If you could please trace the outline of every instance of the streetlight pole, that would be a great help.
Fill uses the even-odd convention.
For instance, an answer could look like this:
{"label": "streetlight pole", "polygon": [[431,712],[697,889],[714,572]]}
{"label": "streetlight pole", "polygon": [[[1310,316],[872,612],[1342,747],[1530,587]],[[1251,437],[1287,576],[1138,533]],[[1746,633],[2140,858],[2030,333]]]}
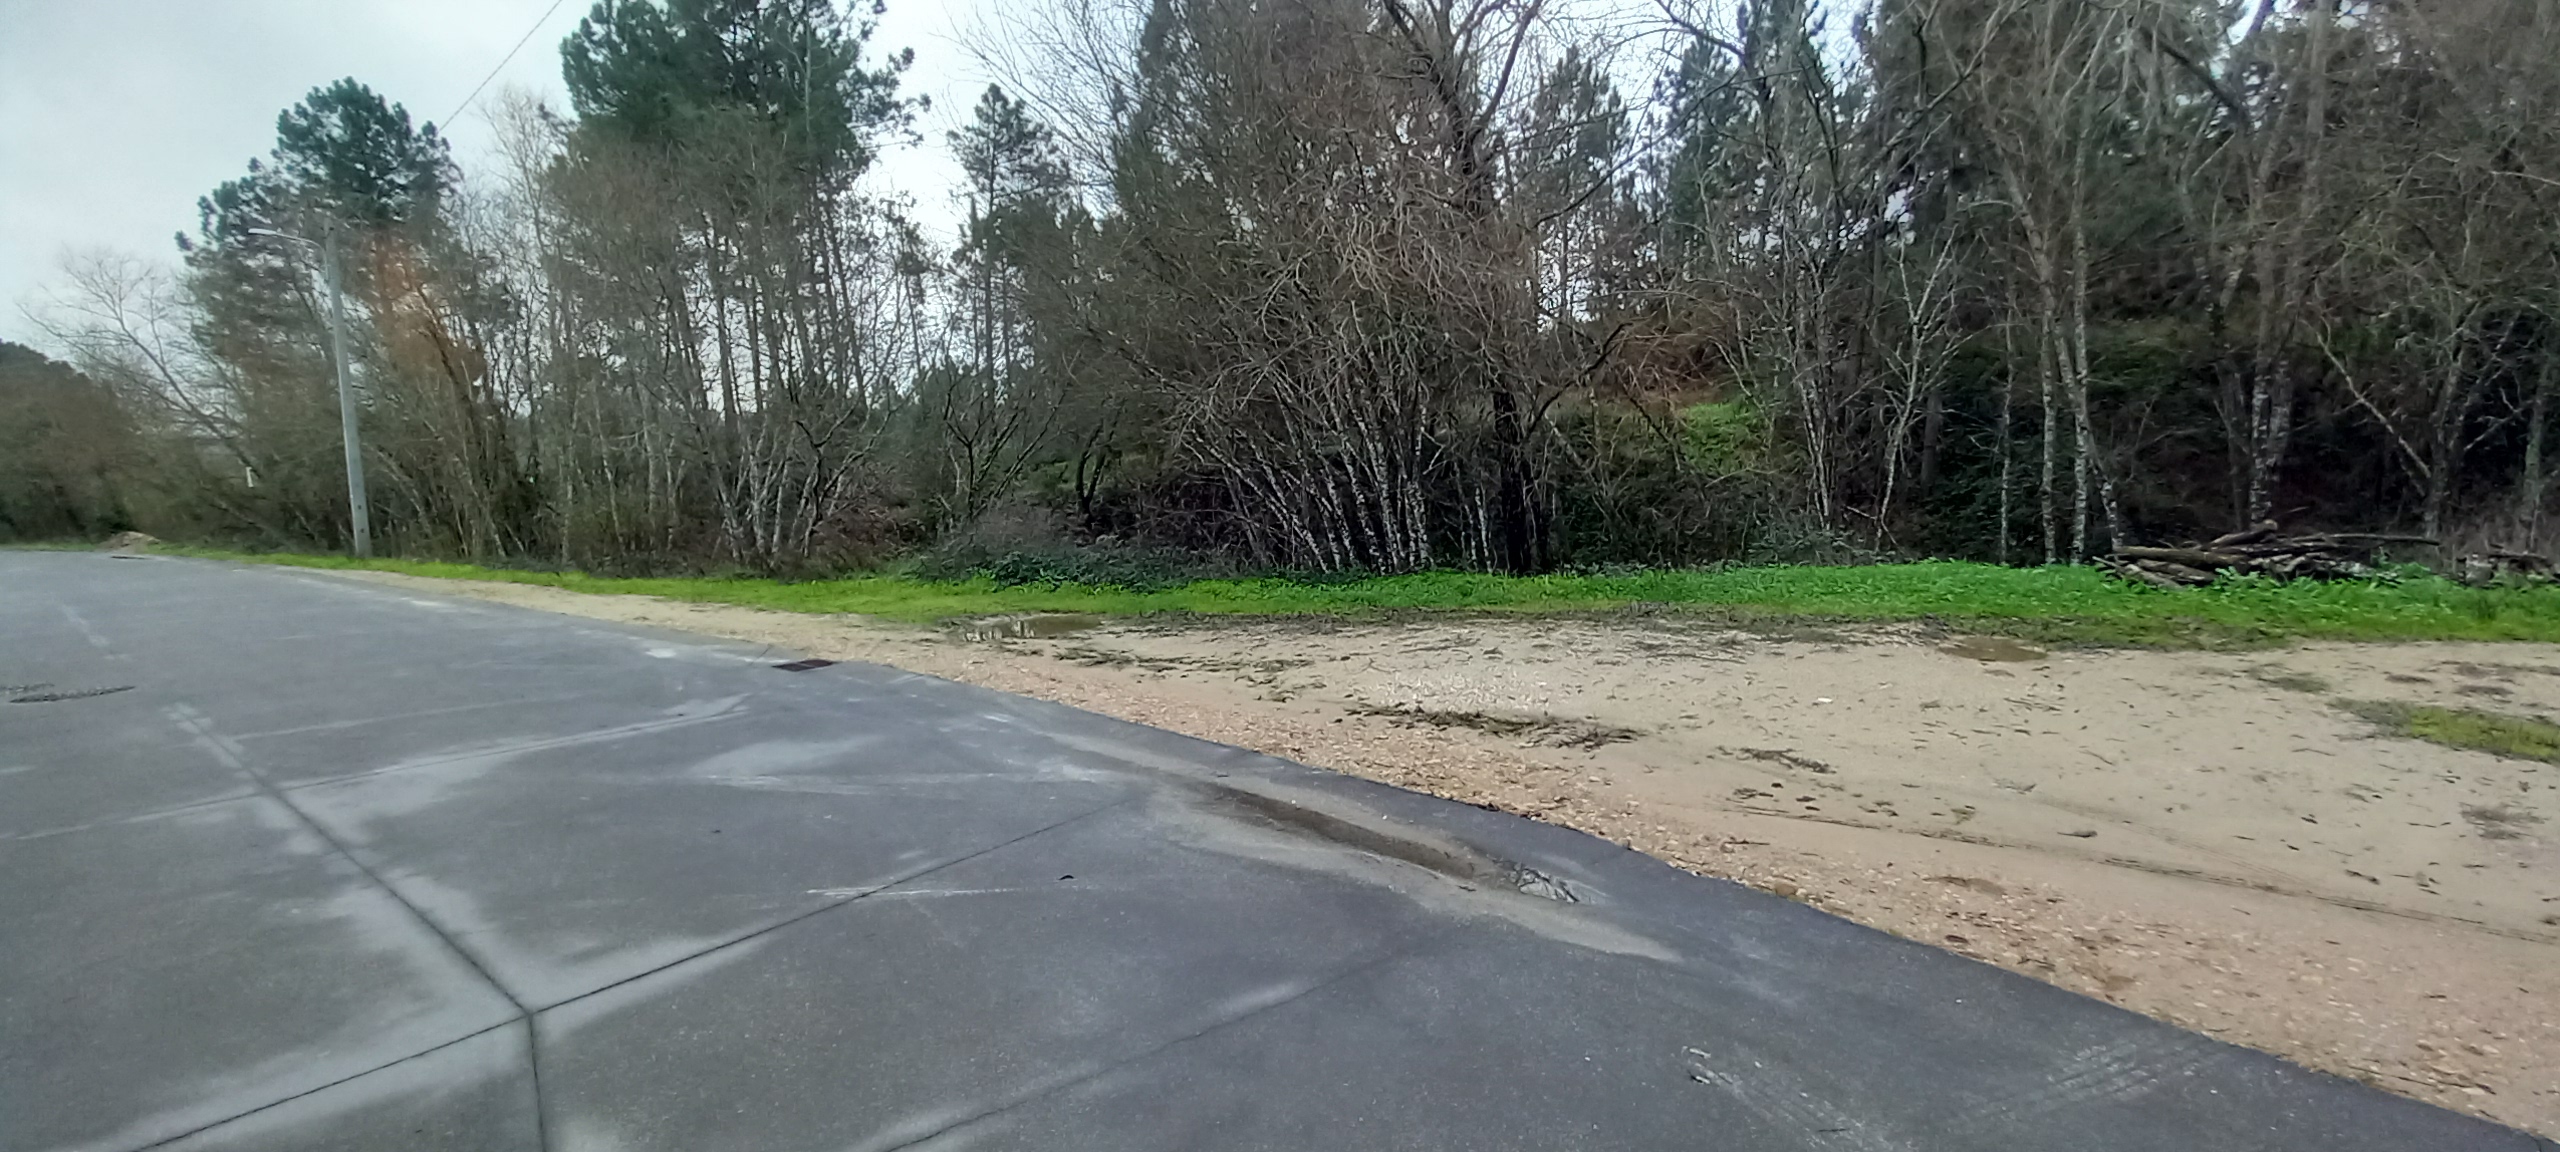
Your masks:
{"label": "streetlight pole", "polygon": [[324,229],[324,240],[316,245],[306,237],[264,228],[249,228],[247,233],[309,245],[319,249],[328,292],[332,363],[341,419],[346,480],[350,509],[352,555],[360,559],[372,556],[369,513],[356,404],[352,388],[350,362],[347,349],[338,229],[332,224]]}
{"label": "streetlight pole", "polygon": [[333,367],[341,417],[347,491],[350,504],[352,553],[358,559],[372,556],[369,513],[355,399],[351,385],[346,339],[343,293],[336,228],[324,232],[323,253],[324,275],[328,282]]}

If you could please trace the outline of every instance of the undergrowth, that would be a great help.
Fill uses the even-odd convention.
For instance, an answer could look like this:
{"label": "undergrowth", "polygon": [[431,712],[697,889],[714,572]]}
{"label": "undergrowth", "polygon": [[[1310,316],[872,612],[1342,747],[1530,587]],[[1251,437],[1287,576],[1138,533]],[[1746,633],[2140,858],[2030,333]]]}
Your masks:
{"label": "undergrowth", "polygon": [[167,549],[181,554],[326,569],[366,568],[428,577],[488,580],[810,613],[854,613],[916,623],[1020,613],[1336,616],[1427,612],[1584,613],[1655,609],[1710,616],[1745,626],[1798,626],[1809,621],[1920,621],[2059,644],[2239,648],[2299,639],[2560,641],[2560,587],[2469,588],[2434,576],[2328,583],[2228,580],[2207,588],[2166,591],[2133,586],[2081,567],[2010,568],[1958,561],[1831,567],[1799,566],[1526,576],[1449,572],[1316,581],[1272,577],[1201,580],[1146,586],[1048,581],[1006,582],[981,574],[962,579],[875,575],[793,582],[744,577],[601,577],[573,571],[523,571],[453,563]]}

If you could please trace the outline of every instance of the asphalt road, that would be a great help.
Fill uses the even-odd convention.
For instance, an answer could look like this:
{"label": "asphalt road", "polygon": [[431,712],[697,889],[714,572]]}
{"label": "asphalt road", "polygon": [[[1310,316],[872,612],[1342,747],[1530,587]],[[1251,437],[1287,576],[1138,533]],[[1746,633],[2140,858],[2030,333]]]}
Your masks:
{"label": "asphalt road", "polygon": [[873,666],[778,669],[797,655],[403,592],[322,575],[161,558],[0,551],[0,860],[0,1149],[332,1149],[822,1152],[895,1149],[1153,1149],[2278,1150],[2551,1149],[2524,1135],[2315,1074],[1763,894],[1690,876],[1590,837],[1058,707]]}

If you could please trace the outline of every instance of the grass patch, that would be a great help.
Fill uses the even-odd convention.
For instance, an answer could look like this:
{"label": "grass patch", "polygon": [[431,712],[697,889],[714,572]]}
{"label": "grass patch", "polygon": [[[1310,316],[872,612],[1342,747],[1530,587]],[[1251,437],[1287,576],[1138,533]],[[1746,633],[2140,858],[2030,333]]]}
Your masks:
{"label": "grass patch", "polygon": [[1211,579],[1152,589],[1069,583],[1004,585],[988,579],[934,580],[884,574],[797,582],[738,577],[623,578],[443,563],[164,548],[185,555],[326,569],[362,568],[430,577],[497,581],[811,613],[852,613],[918,623],[1019,614],[1357,616],[1418,612],[1577,613],[1672,609],[1750,627],[1800,629],[1808,624],[1915,621],[2051,644],[2237,648],[2301,639],[2560,641],[2560,587],[2472,589],[2432,576],[2393,582],[2283,583],[2243,580],[2176,592],[2136,587],[2082,567],[2013,568],[1958,562],[1647,571],[1629,574],[1514,576],[1447,572],[1313,582],[1275,578]]}
{"label": "grass patch", "polygon": [[2471,710],[2383,701],[2339,701],[2339,707],[2396,735],[2460,749],[2480,751],[2507,758],[2560,764],[2560,726],[2540,719]]}

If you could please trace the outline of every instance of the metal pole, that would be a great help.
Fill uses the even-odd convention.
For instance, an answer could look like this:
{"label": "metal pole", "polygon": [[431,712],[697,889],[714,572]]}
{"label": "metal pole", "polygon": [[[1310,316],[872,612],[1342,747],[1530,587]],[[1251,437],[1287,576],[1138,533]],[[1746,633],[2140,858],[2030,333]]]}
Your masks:
{"label": "metal pole", "polygon": [[355,401],[351,387],[345,329],[343,295],[336,231],[333,227],[324,233],[323,260],[330,298],[330,322],[334,371],[341,415],[347,486],[350,504],[352,552],[358,559],[372,556],[369,515]]}

